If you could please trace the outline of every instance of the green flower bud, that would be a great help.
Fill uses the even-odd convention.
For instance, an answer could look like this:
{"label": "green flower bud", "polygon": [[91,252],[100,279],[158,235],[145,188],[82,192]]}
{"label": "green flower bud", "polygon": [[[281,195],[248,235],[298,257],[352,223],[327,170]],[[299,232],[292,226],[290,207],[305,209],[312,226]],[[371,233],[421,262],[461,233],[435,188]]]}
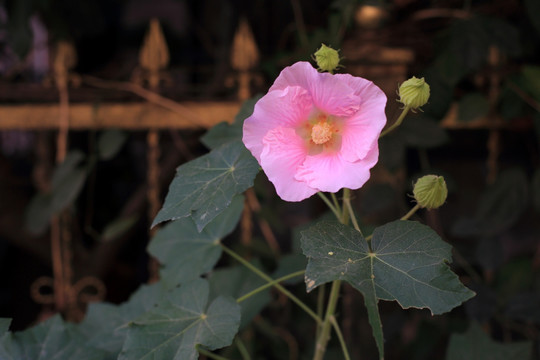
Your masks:
{"label": "green flower bud", "polygon": [[323,44],[314,54],[316,62],[320,71],[327,71],[331,73],[339,67],[340,58],[337,50],[331,48]]}
{"label": "green flower bud", "polygon": [[412,109],[416,109],[426,104],[428,101],[430,94],[430,88],[423,78],[420,79],[413,76],[412,78],[404,82],[399,88],[400,102]]}
{"label": "green flower bud", "polygon": [[414,198],[421,207],[429,209],[434,209],[443,205],[447,197],[448,192],[446,183],[444,177],[435,175],[427,175],[418,179],[413,189]]}

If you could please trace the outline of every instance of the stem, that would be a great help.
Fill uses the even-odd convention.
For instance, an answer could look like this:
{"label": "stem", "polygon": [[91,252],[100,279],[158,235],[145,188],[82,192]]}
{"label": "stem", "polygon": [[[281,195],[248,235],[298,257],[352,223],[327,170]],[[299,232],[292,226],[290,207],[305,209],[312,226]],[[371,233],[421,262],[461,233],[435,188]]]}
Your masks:
{"label": "stem", "polygon": [[209,351],[198,346],[197,345],[197,350],[199,353],[200,354],[204,355],[208,358],[218,360],[230,360],[226,358],[213,353]]}
{"label": "stem", "polygon": [[[327,345],[330,338],[330,332],[335,311],[340,292],[341,280],[334,280],[332,283],[332,287],[330,293],[324,321],[317,332],[317,340],[315,348],[315,352],[313,360],[323,360]],[[341,216],[335,215],[341,223],[345,225],[351,220],[355,229],[361,232],[355,217],[350,201],[350,196],[351,190],[347,188],[343,188],[343,206]],[[344,347],[344,353],[347,354],[347,352],[344,341],[341,346]],[[343,341],[340,330],[338,336],[341,337],[340,341]]]}
{"label": "stem", "polygon": [[335,318],[335,316],[330,317],[330,321],[335,331],[341,346],[345,360],[350,360],[350,356],[347,349],[341,330]]}
{"label": "stem", "polygon": [[270,287],[274,286],[279,283],[287,280],[304,274],[306,270],[301,270],[296,272],[295,272],[271,281],[245,294],[237,299],[237,303],[239,303],[246,300],[250,297],[255,295],[261,292]]}
{"label": "stem", "polygon": [[241,355],[243,360],[251,360],[251,356],[250,356],[249,352],[246,347],[242,340],[237,336],[236,338],[235,336],[235,344],[237,347]]}
{"label": "stem", "polygon": [[409,106],[406,106],[403,110],[401,114],[394,124],[393,124],[388,128],[380,134],[379,138],[380,138],[386,135],[392,131],[400,125],[403,121],[408,112],[409,112],[410,108]]}
{"label": "stem", "polygon": [[[275,280],[260,270],[235,252],[224,245],[220,244],[223,250],[229,255],[238,261],[245,266],[251,271],[263,279],[270,283]],[[279,290],[291,300],[299,306],[319,324],[322,323],[322,319],[314,312],[304,303],[289,291],[279,284],[276,283],[272,285]]]}
{"label": "stem", "polygon": [[[326,284],[321,284],[318,289],[317,306],[317,315],[321,318],[322,318],[324,309],[324,301],[326,293]],[[318,326],[317,329],[316,334],[316,338],[318,338],[320,334],[321,326]]]}
{"label": "stem", "polygon": [[341,280],[334,280],[332,284],[330,295],[325,317],[321,332],[318,338],[315,349],[315,354],[313,360],[323,360],[327,345],[330,338],[331,319],[334,315],[340,290]]}
{"label": "stem", "polygon": [[328,198],[321,192],[317,192],[318,196],[321,198],[334,214],[335,216],[339,218],[340,217],[340,213],[337,207],[332,204]]}
{"label": "stem", "polygon": [[352,222],[354,228],[363,236],[362,232],[359,226],[356,218],[350,201],[350,197],[344,197],[343,202],[344,202],[344,206],[347,207],[348,213],[349,211],[349,216]]}
{"label": "stem", "polygon": [[334,205],[338,211],[340,214],[341,212],[341,208],[339,204],[338,200],[335,193],[331,193],[332,200],[334,204]]}
{"label": "stem", "polygon": [[[406,220],[410,218],[414,213],[422,207],[418,204],[416,204],[407,214],[400,218],[400,220]],[[365,240],[369,242],[372,239],[373,235],[373,233],[365,238]]]}
{"label": "stem", "polygon": [[343,204],[344,204],[342,213],[340,218],[337,219],[342,223],[342,224],[347,225],[349,220],[349,215],[350,215],[347,207],[345,206],[346,202],[350,201],[350,189],[344,187],[343,192]]}
{"label": "stem", "polygon": [[408,213],[401,218],[399,219],[402,220],[406,220],[410,218],[414,213],[422,207],[418,204],[416,204]]}

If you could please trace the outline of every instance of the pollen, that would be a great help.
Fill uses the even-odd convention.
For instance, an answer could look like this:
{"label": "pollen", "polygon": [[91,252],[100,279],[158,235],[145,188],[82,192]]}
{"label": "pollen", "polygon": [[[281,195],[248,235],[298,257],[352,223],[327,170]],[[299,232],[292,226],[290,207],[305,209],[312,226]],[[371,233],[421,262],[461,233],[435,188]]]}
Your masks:
{"label": "pollen", "polygon": [[332,137],[333,132],[332,129],[332,125],[327,122],[323,122],[321,121],[314,125],[313,125],[311,133],[311,138],[314,143],[318,145],[324,144],[328,142]]}

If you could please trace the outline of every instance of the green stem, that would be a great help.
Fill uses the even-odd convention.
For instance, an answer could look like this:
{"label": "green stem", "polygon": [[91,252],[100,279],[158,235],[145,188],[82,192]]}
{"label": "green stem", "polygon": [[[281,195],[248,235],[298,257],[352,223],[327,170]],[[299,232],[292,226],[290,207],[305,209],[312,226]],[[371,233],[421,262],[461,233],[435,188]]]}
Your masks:
{"label": "green stem", "polygon": [[418,204],[416,204],[408,213],[401,218],[399,219],[402,220],[408,220],[414,213],[422,207]]}
{"label": "green stem", "polygon": [[[408,220],[412,215],[416,213],[416,211],[420,209],[422,207],[418,204],[416,204],[407,214],[400,218],[400,220]],[[373,233],[365,238],[365,240],[369,242],[372,239],[373,235]]]}
{"label": "green stem", "polygon": [[380,134],[379,138],[380,138],[386,135],[392,131],[400,125],[403,121],[408,112],[409,112],[410,108],[409,106],[406,106],[403,110],[399,117],[394,124],[393,124],[388,128]]}
{"label": "green stem", "polygon": [[332,200],[334,204],[334,205],[338,211],[340,214],[341,212],[341,208],[339,204],[339,202],[335,193],[331,193]]}
{"label": "green stem", "polygon": [[235,344],[237,347],[241,355],[243,360],[251,360],[251,356],[250,356],[249,352],[246,347],[242,340],[237,336],[235,338]]}
{"label": "green stem", "polygon": [[201,354],[205,356],[210,359],[221,360],[230,360],[226,358],[213,353],[198,346],[197,347],[197,351]]}
{"label": "green stem", "polygon": [[[324,307],[324,303],[326,292],[326,284],[321,284],[318,289],[317,306],[317,314],[321,319],[323,316]],[[316,335],[316,339],[317,338],[319,337],[322,324],[317,327]]]}
{"label": "green stem", "polygon": [[350,197],[351,196],[346,196],[348,197],[344,197],[343,201],[344,203],[344,207],[347,207],[349,214],[349,216],[353,225],[354,228],[363,236],[362,232],[359,226],[351,204]]}
{"label": "green stem", "polygon": [[343,210],[341,215],[338,219],[342,224],[347,225],[349,220],[349,212],[347,206],[345,206],[346,202],[350,201],[350,189],[344,187],[343,192],[343,205],[344,203]]}
{"label": "green stem", "polygon": [[330,338],[331,319],[334,315],[340,290],[341,282],[340,280],[334,280],[332,285],[325,317],[322,327],[321,332],[317,340],[315,350],[315,354],[313,360],[323,360],[327,345]]}
{"label": "green stem", "polygon": [[335,331],[341,346],[345,360],[350,360],[350,356],[347,349],[345,341],[340,328],[334,315],[330,319],[330,321]]}
{"label": "green stem", "polygon": [[[334,280],[332,283],[332,287],[330,293],[324,320],[321,326],[317,332],[317,340],[315,348],[315,352],[313,360],[323,360],[330,337],[330,331],[332,326],[332,322],[339,297],[341,282],[340,280]],[[336,216],[341,223],[345,225],[351,220],[356,230],[361,231],[356,220],[350,201],[351,190],[347,188],[343,188],[343,204],[341,216]],[[341,346],[345,346],[344,341]],[[343,352],[347,353],[346,348]]]}
{"label": "green stem", "polygon": [[237,299],[237,303],[239,303],[246,300],[250,297],[255,295],[261,292],[270,287],[274,286],[279,283],[287,280],[304,274],[306,270],[301,270],[284,276],[266,283],[266,284],[259,287],[245,294]]}
{"label": "green stem", "polygon": [[335,216],[339,218],[340,214],[339,216],[340,213],[337,207],[332,204],[328,198],[321,192],[319,192],[317,193],[320,198],[321,198],[334,214]]}
{"label": "green stem", "polygon": [[[235,252],[224,245],[220,244],[223,250],[229,255],[238,261],[245,266],[254,273],[263,279],[270,283],[275,280],[260,270]],[[304,303],[284,287],[277,283],[272,285],[280,291],[300,307],[317,322],[317,324],[322,323],[322,319],[314,312]]]}

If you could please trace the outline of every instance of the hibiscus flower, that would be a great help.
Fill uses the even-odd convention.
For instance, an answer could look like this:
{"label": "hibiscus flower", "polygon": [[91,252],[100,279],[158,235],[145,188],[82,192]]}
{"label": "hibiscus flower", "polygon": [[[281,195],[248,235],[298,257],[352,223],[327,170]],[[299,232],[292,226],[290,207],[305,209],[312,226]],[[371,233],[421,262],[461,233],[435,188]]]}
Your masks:
{"label": "hibiscus flower", "polygon": [[279,196],[285,201],[301,201],[320,191],[325,192],[337,192],[342,188],[359,189],[370,178],[370,170],[378,161],[378,138],[386,122],[385,112],[386,96],[378,87],[368,80],[346,74],[338,74],[320,73],[307,62],[298,62],[282,71],[266,95],[259,100],[255,106],[253,114],[245,120],[243,127],[243,142],[257,160],[269,179],[274,185]]}

